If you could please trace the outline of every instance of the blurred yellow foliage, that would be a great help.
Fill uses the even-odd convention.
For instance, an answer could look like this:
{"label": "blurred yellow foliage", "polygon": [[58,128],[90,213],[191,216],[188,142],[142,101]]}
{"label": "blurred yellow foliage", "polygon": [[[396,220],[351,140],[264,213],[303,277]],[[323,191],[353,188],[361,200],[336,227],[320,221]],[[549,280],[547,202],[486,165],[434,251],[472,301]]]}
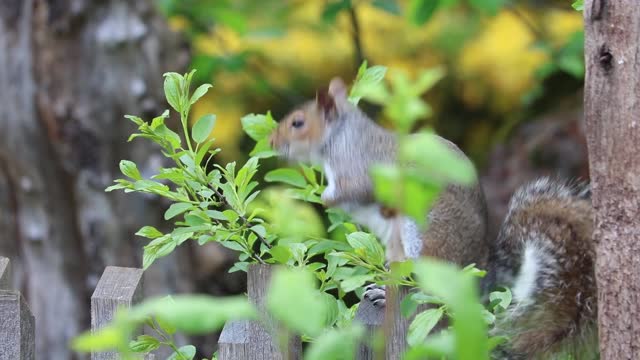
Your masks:
{"label": "blurred yellow foliage", "polygon": [[557,9],[553,9],[546,12],[542,20],[545,30],[554,46],[560,46],[565,43],[572,34],[583,29],[583,18],[581,13],[576,11],[566,11]]}
{"label": "blurred yellow foliage", "polygon": [[[471,106],[476,106],[489,99],[495,111],[504,112],[512,110],[512,106],[517,104],[519,100],[526,91],[530,89],[534,81],[534,71],[548,59],[547,55],[542,49],[537,49],[532,46],[535,40],[534,34],[521,19],[509,10],[504,10],[495,17],[488,20],[486,26],[476,38],[469,41],[462,51],[458,61],[459,72],[461,77],[465,79],[463,97],[467,104]],[[491,99],[484,98],[490,93]]]}
{"label": "blurred yellow foliage", "polygon": [[[413,79],[421,69],[448,63],[454,67],[447,72],[456,74],[458,94],[470,108],[488,105],[495,113],[502,114],[517,110],[523,96],[536,85],[535,71],[543,64],[550,60],[547,52],[534,46],[537,39],[531,25],[542,30],[555,47],[563,45],[570,36],[582,27],[581,14],[575,11],[543,10],[536,13],[520,8],[516,14],[512,9],[504,9],[496,16],[482,18],[478,33],[468,40],[453,60],[432,44],[437,39],[447,41],[447,30],[468,26],[469,16],[457,8],[439,10],[424,26],[415,26],[404,17],[391,14],[374,7],[367,2],[359,2],[357,9],[363,53],[370,62],[404,70]],[[230,29],[218,24],[210,33],[197,37],[193,43],[195,52],[215,56],[231,55],[244,51],[252,51],[247,64],[249,71],[219,72],[212,81],[214,86],[208,95],[202,99],[192,113],[194,119],[208,112],[217,114],[218,118],[214,133],[220,147],[224,147],[226,156],[233,157],[237,155],[237,140],[242,134],[239,117],[250,112],[263,112],[268,109],[248,108],[264,102],[251,97],[250,87],[256,82],[251,75],[258,71],[274,87],[296,91],[304,90],[291,88],[293,79],[301,74],[311,84],[318,86],[326,85],[331,77],[338,75],[349,77],[354,76],[356,67],[352,24],[348,12],[339,13],[334,24],[329,25],[322,23],[321,16],[326,0],[305,1],[292,1],[293,10],[286,18],[286,33],[279,37],[255,36],[250,33],[242,36]],[[182,29],[188,24],[186,19],[179,17],[170,19],[171,28]],[[265,21],[248,17],[248,28]],[[436,112],[439,104],[432,104]]]}

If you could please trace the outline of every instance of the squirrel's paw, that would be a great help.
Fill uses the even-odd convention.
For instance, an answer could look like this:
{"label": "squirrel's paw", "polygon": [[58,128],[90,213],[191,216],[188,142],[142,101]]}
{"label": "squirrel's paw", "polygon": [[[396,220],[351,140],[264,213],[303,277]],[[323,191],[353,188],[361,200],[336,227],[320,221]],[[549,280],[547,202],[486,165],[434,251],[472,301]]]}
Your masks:
{"label": "squirrel's paw", "polygon": [[385,287],[380,285],[375,284],[371,284],[365,287],[364,298],[372,302],[374,306],[379,307],[384,307],[386,303],[386,296]]}

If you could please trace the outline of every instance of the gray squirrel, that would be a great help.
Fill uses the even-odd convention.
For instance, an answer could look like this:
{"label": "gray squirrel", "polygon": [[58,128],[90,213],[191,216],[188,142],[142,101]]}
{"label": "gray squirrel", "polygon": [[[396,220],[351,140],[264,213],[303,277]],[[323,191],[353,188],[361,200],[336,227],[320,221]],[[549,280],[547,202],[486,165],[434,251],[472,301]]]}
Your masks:
{"label": "gray squirrel", "polygon": [[[290,112],[279,124],[270,139],[271,145],[282,157],[322,165],[328,185],[321,197],[326,206],[343,208],[358,223],[369,228],[386,246],[386,258],[390,262],[425,256],[436,257],[463,267],[471,263],[490,272],[482,287],[484,292],[498,284],[512,288],[514,300],[509,309],[497,319],[495,333],[509,336],[510,342],[493,355],[499,358],[520,359],[545,358],[563,352],[576,354],[587,346],[597,346],[595,281],[594,276],[594,247],[590,238],[593,226],[592,209],[587,188],[543,178],[520,188],[511,199],[509,210],[496,239],[489,239],[486,201],[479,180],[471,186],[448,185],[427,215],[428,227],[423,232],[410,217],[386,208],[375,201],[369,168],[372,164],[395,162],[398,142],[395,134],[379,126],[347,99],[347,87],[340,78],[333,78],[327,91],[320,91],[315,98]],[[368,286],[364,295],[378,306],[384,306],[384,287]],[[437,137],[464,160],[471,162],[458,147],[444,138]]]}

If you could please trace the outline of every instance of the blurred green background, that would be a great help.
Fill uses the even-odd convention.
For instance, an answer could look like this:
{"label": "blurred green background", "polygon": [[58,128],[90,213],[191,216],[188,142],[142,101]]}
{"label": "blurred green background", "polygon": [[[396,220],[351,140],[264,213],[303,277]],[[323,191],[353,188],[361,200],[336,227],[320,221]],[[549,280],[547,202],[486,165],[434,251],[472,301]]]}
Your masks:
{"label": "blurred green background", "polygon": [[321,0],[299,1],[262,1],[162,0],[160,5],[172,29],[186,35],[192,50],[191,68],[198,69],[197,80],[213,82],[214,87],[193,113],[194,120],[206,112],[217,113],[219,121],[215,133],[225,160],[241,158],[246,152],[238,119],[246,113],[272,110],[277,119],[303,99],[312,96],[317,88],[327,85],[331,77],[339,75],[351,81],[362,60],[387,66],[393,71],[405,71],[411,77],[424,68],[443,66],[447,75],[426,97],[433,110],[431,115],[424,118],[421,125],[434,127],[437,132],[459,144],[482,166],[492,146],[506,140],[517,125],[567,104],[581,88],[584,72],[582,48],[583,41],[582,14],[571,7],[570,1],[459,1],[455,0],[415,1],[333,1]]}

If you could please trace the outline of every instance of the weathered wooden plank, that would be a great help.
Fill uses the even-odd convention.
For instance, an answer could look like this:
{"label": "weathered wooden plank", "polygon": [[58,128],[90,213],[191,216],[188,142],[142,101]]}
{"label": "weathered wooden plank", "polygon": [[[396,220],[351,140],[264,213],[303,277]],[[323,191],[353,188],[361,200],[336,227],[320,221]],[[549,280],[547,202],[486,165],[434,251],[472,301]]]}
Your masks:
{"label": "weathered wooden plank", "polygon": [[384,329],[385,335],[385,349],[386,359],[398,359],[402,353],[406,350],[407,346],[406,338],[410,320],[401,315],[400,305],[403,299],[409,294],[411,288],[404,286],[399,287],[393,286],[387,286]]}
{"label": "weathered wooden plank", "polygon": [[220,360],[239,359],[248,359],[250,358],[247,350],[249,342],[249,321],[233,321],[226,323],[219,338],[218,345],[218,357]]}
{"label": "weathered wooden plank", "polygon": [[8,258],[0,256],[0,290],[8,290],[12,288],[12,283],[10,267],[10,262]]}
{"label": "weathered wooden plank", "polygon": [[260,264],[249,265],[247,288],[249,300],[255,305],[263,318],[269,321],[267,329],[257,322],[253,321],[234,321],[226,324],[219,340],[219,360],[259,359],[269,360],[292,359],[300,359],[302,354],[301,340],[299,336],[291,336],[288,340],[288,346],[282,351],[274,340],[271,334],[279,334],[277,324],[267,313],[265,309],[266,299],[271,277],[274,267]]}
{"label": "weathered wooden plank", "polygon": [[0,290],[0,359],[23,360],[31,360],[35,359],[35,322],[27,303],[18,291],[10,290]]}
{"label": "weathered wooden plank", "polygon": [[[142,280],[143,270],[141,269],[108,266],[105,270],[102,275],[91,298],[91,327],[93,332],[106,325],[113,320],[116,312],[120,307],[130,307],[141,300],[142,296]],[[115,352],[103,352],[99,353],[92,353],[92,360],[110,360],[119,358]]]}
{"label": "weathered wooden plank", "polygon": [[[375,307],[370,300],[363,299],[359,305],[355,318],[355,320],[365,326],[366,331],[364,341],[359,344],[356,357],[359,360],[371,360],[381,358],[383,348],[384,350],[384,358],[389,360],[398,359],[407,347],[406,339],[409,325],[415,315],[407,319],[401,314],[400,305],[403,299],[410,294],[411,288],[407,287],[401,287],[387,286],[386,291],[386,303],[385,308]],[[427,309],[427,305],[420,305],[416,313]],[[380,336],[378,340],[383,339],[381,344],[375,344],[376,336]],[[379,349],[375,349],[371,346],[379,346]],[[380,350],[380,354],[375,352]]]}

